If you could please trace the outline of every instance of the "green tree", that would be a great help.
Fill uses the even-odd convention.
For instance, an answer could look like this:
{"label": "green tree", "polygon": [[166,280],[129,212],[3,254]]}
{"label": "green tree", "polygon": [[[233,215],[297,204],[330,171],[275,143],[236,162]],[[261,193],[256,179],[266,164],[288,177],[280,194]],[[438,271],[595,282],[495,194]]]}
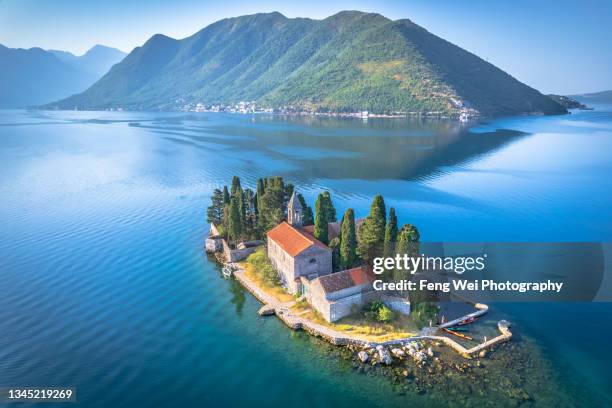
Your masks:
{"label": "green tree", "polygon": [[285,196],[285,188],[282,178],[277,177],[264,180],[264,193],[260,200],[258,209],[259,213],[258,221],[259,225],[259,229],[262,234],[274,227],[284,219],[284,208],[286,207]]}
{"label": "green tree", "polygon": [[322,193],[325,201],[325,205],[328,223],[337,221],[336,210],[333,204],[330,193],[326,191]]}
{"label": "green tree", "polygon": [[240,239],[242,231],[242,218],[240,212],[240,205],[239,200],[237,196],[232,196],[230,200],[229,210],[228,231],[229,240],[232,242],[236,242]]}
{"label": "green tree", "polygon": [[230,203],[230,195],[227,186],[224,186],[223,189],[223,201],[225,205],[229,205]]}
{"label": "green tree", "polygon": [[398,234],[397,240],[398,244],[402,244],[418,242],[420,239],[420,235],[416,227],[410,224],[405,224],[401,229]]}
{"label": "green tree", "polygon": [[327,216],[328,214],[326,206],[326,200],[323,195],[324,194],[319,194],[315,203],[315,216],[314,233],[314,237],[325,244],[329,244],[328,231],[328,223]]}
{"label": "green tree", "polygon": [[386,225],[384,241],[386,244],[396,242],[397,238],[398,232],[397,218],[395,212],[395,210],[392,206],[389,211],[389,217]]}
{"label": "green tree", "polygon": [[384,243],[386,223],[386,212],[384,200],[380,194],[374,197],[369,214],[366,218],[359,231],[359,252],[362,258],[368,260],[372,259],[380,249],[381,244]]}
{"label": "green tree", "polygon": [[308,206],[302,194],[298,193],[297,197],[299,202],[302,207],[303,211],[303,215],[302,222],[304,226],[311,225],[313,225],[314,221],[314,218],[312,208]]}
{"label": "green tree", "polygon": [[223,198],[223,192],[219,189],[215,189],[211,197],[211,205],[207,209],[207,222],[217,224],[215,225],[220,225],[223,219],[223,209],[224,205]]}
{"label": "green tree", "polygon": [[354,210],[350,208],[346,210],[346,211],[343,217],[341,228],[340,251],[340,264],[342,268],[347,269],[352,267],[355,265],[357,258],[356,249],[357,251],[357,245],[355,227]]}
{"label": "green tree", "polygon": [[340,244],[341,244],[340,240],[337,236],[336,238],[334,238],[330,241],[329,246],[332,251],[332,270],[335,272],[340,270],[341,268],[340,251]]}
{"label": "green tree", "polygon": [[238,176],[233,176],[232,181],[231,187],[231,191],[230,192],[232,196],[235,195],[238,190],[242,190],[240,180]]}

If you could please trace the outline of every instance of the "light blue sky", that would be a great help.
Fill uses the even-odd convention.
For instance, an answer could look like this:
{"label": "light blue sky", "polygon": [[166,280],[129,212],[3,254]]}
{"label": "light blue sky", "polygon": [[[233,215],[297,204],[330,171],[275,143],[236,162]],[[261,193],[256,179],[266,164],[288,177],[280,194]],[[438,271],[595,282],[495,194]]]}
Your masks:
{"label": "light blue sky", "polygon": [[304,2],[278,1],[229,1],[181,0],[169,1],[151,0],[90,2],[75,0],[0,0],[0,44],[11,47],[29,48],[34,46],[66,50],[79,54],[98,43],[119,48],[127,52],[146,41],[153,34],[162,33],[175,38],[186,37],[218,19],[258,12],[279,11],[289,17],[302,17],[323,18],[341,10],[352,9],[377,12],[393,19],[408,18],[432,32],[486,59],[522,81],[544,92],[577,93],[612,89],[612,0],[548,0],[544,1],[530,0],[478,0],[330,1],[311,0]]}

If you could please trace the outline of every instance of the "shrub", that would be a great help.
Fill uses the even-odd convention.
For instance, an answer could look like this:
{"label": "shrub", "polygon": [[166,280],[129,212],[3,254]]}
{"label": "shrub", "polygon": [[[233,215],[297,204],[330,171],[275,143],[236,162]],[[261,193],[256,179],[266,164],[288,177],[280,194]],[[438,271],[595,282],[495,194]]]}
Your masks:
{"label": "shrub", "polygon": [[265,283],[271,286],[280,284],[280,280],[277,272],[272,265],[269,260],[265,252],[264,248],[260,248],[249,256],[246,261],[253,267],[254,272],[260,274]]}
{"label": "shrub", "polygon": [[385,323],[392,321],[394,317],[394,312],[390,309],[380,301],[373,301],[367,306],[365,314],[366,318],[377,321]]}
{"label": "shrub", "polygon": [[378,319],[378,321],[386,323],[392,321],[394,317],[394,313],[388,307],[383,305],[378,311],[377,321]]}

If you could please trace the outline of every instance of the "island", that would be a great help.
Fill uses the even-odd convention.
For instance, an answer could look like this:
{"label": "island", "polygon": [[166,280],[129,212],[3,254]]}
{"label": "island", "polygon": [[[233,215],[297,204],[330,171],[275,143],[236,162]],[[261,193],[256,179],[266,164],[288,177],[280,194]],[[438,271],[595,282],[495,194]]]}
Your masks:
{"label": "island", "polygon": [[279,177],[259,178],[255,190],[242,187],[240,179],[235,175],[230,188],[214,189],[207,212],[210,231],[205,244],[206,252],[213,254],[222,265],[222,276],[235,278],[263,304],[258,313],[263,316],[275,315],[293,330],[304,330],[335,345],[348,346],[362,363],[391,365],[396,360],[412,359],[419,364],[424,364],[436,355],[435,347],[445,347],[468,359],[474,356],[485,357],[488,348],[511,339],[510,324],[504,320],[498,322],[498,335],[480,343],[466,334],[463,326],[474,323],[488,311],[488,305],[472,303],[472,310],[448,321],[440,317],[440,306],[417,292],[405,293],[374,290],[373,284],[375,280],[370,261],[376,252],[418,253],[420,234],[415,225],[405,224],[400,228],[394,207],[387,212],[384,199],[380,194],[373,198],[369,214],[362,218],[356,218],[353,208],[347,208],[339,222],[329,191],[319,193],[313,209],[293,185]]}

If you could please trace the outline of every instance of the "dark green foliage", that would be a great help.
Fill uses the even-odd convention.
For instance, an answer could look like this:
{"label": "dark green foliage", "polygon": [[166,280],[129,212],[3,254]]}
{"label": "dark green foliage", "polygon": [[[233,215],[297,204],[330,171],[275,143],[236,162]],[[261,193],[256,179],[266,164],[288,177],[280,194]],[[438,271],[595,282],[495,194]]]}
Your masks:
{"label": "dark green foliage", "polygon": [[343,269],[348,269],[354,266],[357,260],[357,244],[355,228],[354,210],[350,208],[345,211],[342,221],[341,229],[340,258],[340,264]]}
{"label": "dark green foliage", "polygon": [[314,237],[325,244],[329,244],[328,231],[328,222],[327,218],[328,212],[326,205],[326,200],[323,195],[324,194],[319,194],[315,203],[315,216],[314,233]]}
{"label": "dark green foliage", "polygon": [[240,213],[240,205],[238,196],[233,196],[230,200],[229,210],[228,229],[228,235],[230,242],[236,242],[240,240],[242,233],[242,228],[243,220]]}
{"label": "dark green foliage", "polygon": [[242,190],[240,180],[238,176],[233,176],[232,181],[230,193],[232,196],[235,195],[238,190]]}
{"label": "dark green foliage", "polygon": [[221,190],[215,189],[211,197],[211,205],[207,209],[207,223],[221,224],[223,217],[223,209],[224,205],[223,198],[223,194]]}
{"label": "dark green foliage", "polygon": [[398,244],[401,244],[413,242],[418,242],[420,239],[420,235],[416,227],[410,224],[405,224],[399,232],[397,240]]}
{"label": "dark green foliage", "polygon": [[395,210],[392,206],[389,211],[389,216],[385,231],[385,237],[384,241],[386,244],[396,242],[398,233],[398,229],[397,218],[395,212]]}
{"label": "dark green foliage", "polygon": [[359,232],[360,237],[359,248],[359,252],[362,258],[369,260],[375,255],[376,251],[380,251],[385,238],[386,218],[386,210],[384,200],[380,194],[374,197],[369,214],[362,225]]}
{"label": "dark green foliage", "polygon": [[337,236],[336,238],[334,238],[330,241],[329,246],[332,251],[332,269],[335,273],[336,272],[342,269],[341,265],[340,252],[340,244],[341,244],[340,240]]}
{"label": "dark green foliage", "polygon": [[396,252],[402,254],[408,254],[408,256],[415,257],[419,255],[419,249],[420,247],[419,242],[420,236],[417,228],[409,224],[405,224],[401,229],[398,234],[397,242],[396,247]]}
{"label": "dark green foliage", "polygon": [[298,193],[297,197],[299,202],[302,207],[303,211],[303,216],[302,223],[304,226],[313,225],[314,221],[314,218],[312,208],[308,206],[302,194]]}
{"label": "dark green foliage", "polygon": [[261,197],[258,208],[259,213],[258,220],[258,226],[262,236],[268,231],[284,220],[287,201],[285,184],[282,177],[274,177],[263,180],[264,189],[264,193]]}
{"label": "dark green foliage", "polygon": [[366,306],[366,310],[365,314],[367,318],[380,322],[387,323],[393,320],[395,316],[392,310],[391,310],[383,303],[379,301],[374,301]]}
{"label": "dark green foliage", "polygon": [[324,191],[326,192],[323,192],[323,197],[325,201],[326,215],[328,223],[335,222],[337,221],[336,212],[336,210],[333,204],[330,193],[328,191]]}
{"label": "dark green foliage", "polygon": [[224,204],[228,205],[230,202],[230,195],[227,186],[224,186],[223,189],[223,200]]}
{"label": "dark green foliage", "polygon": [[221,20],[182,40],[156,35],[134,50],[105,76],[84,92],[48,106],[72,109],[102,109],[120,106],[132,110],[161,109],[178,109],[182,103],[233,104],[242,100],[257,101],[260,106],[280,108],[291,105],[302,111],[340,112],[368,110],[377,113],[424,113],[457,114],[463,101],[484,114],[513,114],[524,112],[565,113],[565,109],[555,102],[478,57],[430,33],[408,20],[392,21],[378,14],[344,11],[320,21],[307,19],[288,19],[278,13],[259,14]]}
{"label": "dark green foliage", "polygon": [[245,223],[244,221],[245,232],[247,236],[255,236],[256,223],[257,217],[257,212],[256,205],[255,194],[252,189],[248,188],[244,190],[243,198],[245,213]]}

